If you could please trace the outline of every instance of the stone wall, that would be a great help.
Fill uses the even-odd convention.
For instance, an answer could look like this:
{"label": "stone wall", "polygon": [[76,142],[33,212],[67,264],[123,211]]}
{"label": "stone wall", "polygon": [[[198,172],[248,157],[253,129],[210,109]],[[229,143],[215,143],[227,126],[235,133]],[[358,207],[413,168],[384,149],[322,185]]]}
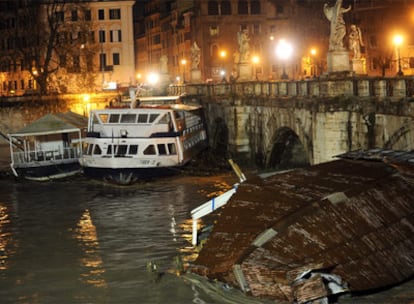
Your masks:
{"label": "stone wall", "polygon": [[107,94],[95,95],[89,95],[89,101],[85,100],[83,95],[70,95],[46,96],[41,98],[29,97],[20,97],[4,99],[0,99],[0,132],[6,135],[15,132],[34,121],[49,113],[65,112],[70,111],[83,115],[87,115],[90,109],[102,108],[108,105],[110,101],[120,98],[117,94]]}

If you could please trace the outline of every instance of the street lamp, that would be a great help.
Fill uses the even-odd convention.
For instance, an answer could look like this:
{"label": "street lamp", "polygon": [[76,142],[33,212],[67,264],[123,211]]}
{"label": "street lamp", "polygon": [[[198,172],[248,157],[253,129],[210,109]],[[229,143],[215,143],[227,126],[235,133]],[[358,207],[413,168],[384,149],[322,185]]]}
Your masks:
{"label": "street lamp", "polygon": [[255,55],[255,56],[252,57],[252,61],[255,67],[255,77],[257,81],[258,79],[258,65],[260,61],[260,57]]}
{"label": "street lamp", "polygon": [[227,55],[227,51],[225,50],[221,50],[218,52],[219,60],[219,72],[221,79],[222,82],[226,82],[225,64],[226,59]]}
{"label": "street lamp", "polygon": [[226,73],[224,69],[223,69],[221,70],[220,71],[221,80],[224,84],[226,81]]}
{"label": "street lamp", "polygon": [[310,51],[311,56],[312,60],[313,70],[313,76],[315,79],[316,75],[316,68],[315,57],[317,53],[317,50],[314,48],[313,47]]}
{"label": "street lamp", "polygon": [[185,80],[185,67],[187,63],[187,60],[186,59],[182,59],[181,62],[182,67],[183,65],[183,83],[187,82]]}
{"label": "street lamp", "polygon": [[152,86],[156,85],[159,81],[159,75],[156,73],[150,73],[147,77],[147,82]]}
{"label": "street lamp", "polygon": [[284,39],[280,39],[276,47],[276,53],[280,60],[281,59],[283,62],[283,72],[281,76],[281,79],[288,79],[288,75],[287,75],[285,66],[286,64],[286,60],[288,60],[291,56],[293,49],[292,45]]}
{"label": "street lamp", "polygon": [[396,35],[393,40],[394,44],[396,47],[397,54],[398,68],[397,76],[403,76],[403,74],[401,64],[400,47],[403,41],[403,37],[400,35]]}

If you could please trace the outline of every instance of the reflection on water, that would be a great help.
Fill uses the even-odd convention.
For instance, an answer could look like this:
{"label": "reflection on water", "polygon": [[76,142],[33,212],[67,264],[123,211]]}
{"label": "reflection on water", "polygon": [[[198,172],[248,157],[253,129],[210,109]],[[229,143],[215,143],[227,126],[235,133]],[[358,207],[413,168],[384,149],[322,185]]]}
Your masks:
{"label": "reflection on water", "polygon": [[103,263],[101,258],[99,255],[99,245],[97,236],[96,229],[92,221],[90,213],[87,208],[80,219],[74,232],[74,237],[80,242],[80,246],[83,250],[83,257],[80,258],[81,265],[85,266],[85,272],[81,274],[81,279],[87,283],[93,285],[97,287],[106,287],[106,283],[102,275],[105,271],[103,268]]}
{"label": "reflection on water", "polygon": [[15,250],[12,248],[16,245],[13,244],[13,239],[11,234],[8,230],[8,226],[9,226],[11,221],[9,217],[9,212],[7,206],[0,202],[0,271],[8,268],[8,261]]}
{"label": "reflection on water", "polygon": [[[176,178],[125,187],[116,187],[81,178],[72,180],[42,183],[5,181],[0,179],[0,277],[0,303],[141,303],[149,304],[154,303],[226,303],[215,299],[200,287],[178,275],[185,265],[194,260],[196,254],[191,245],[191,234],[192,228],[190,211],[209,199],[209,194],[221,191],[227,180],[237,180],[231,176],[208,178]],[[147,265],[156,265],[155,271],[148,271]]]}

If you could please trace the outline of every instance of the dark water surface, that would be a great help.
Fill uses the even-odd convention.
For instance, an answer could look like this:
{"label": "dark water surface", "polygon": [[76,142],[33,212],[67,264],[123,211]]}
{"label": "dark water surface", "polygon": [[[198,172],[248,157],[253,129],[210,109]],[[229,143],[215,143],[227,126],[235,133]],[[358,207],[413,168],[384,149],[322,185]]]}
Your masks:
{"label": "dark water surface", "polygon": [[[191,221],[190,210],[210,199],[207,195],[231,186],[224,179],[237,181],[230,176],[212,178],[182,177],[124,187],[117,187],[81,178],[65,181],[38,183],[0,180],[0,303],[220,303],[220,300],[214,299],[190,282],[174,274],[177,257],[186,261],[191,258]],[[148,271],[147,267],[151,263],[157,267],[156,271]]]}
{"label": "dark water surface", "polygon": [[[270,301],[264,301],[244,296],[240,291],[201,280],[197,277],[176,275],[179,259],[188,264],[196,256],[191,246],[191,210],[232,186],[238,180],[231,174],[212,177],[179,177],[125,187],[118,187],[85,179],[81,177],[72,180],[40,183],[0,180],[0,304],[43,303],[94,303],[141,303],[145,304],[158,303],[178,304],[195,303],[277,303]],[[414,280],[383,292],[360,297],[346,295],[338,299],[338,303],[367,304],[375,303],[414,304]],[[155,271],[148,270],[149,265],[154,265]]]}

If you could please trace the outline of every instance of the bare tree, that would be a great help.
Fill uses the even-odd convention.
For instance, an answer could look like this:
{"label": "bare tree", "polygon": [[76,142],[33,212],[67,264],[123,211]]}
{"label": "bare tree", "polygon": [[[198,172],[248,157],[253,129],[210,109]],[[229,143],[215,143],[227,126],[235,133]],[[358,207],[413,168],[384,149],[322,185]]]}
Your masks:
{"label": "bare tree", "polygon": [[92,47],[85,47],[88,41],[89,25],[85,18],[87,9],[87,4],[78,1],[52,0],[41,1],[35,0],[20,0],[18,5],[15,6],[16,25],[13,29],[12,37],[15,42],[14,51],[9,53],[10,60],[14,62],[21,62],[23,68],[30,72],[31,75],[38,85],[40,94],[46,94],[51,90],[60,90],[58,83],[50,80],[56,80],[55,74],[63,68],[70,73],[79,73],[84,72],[84,79],[90,79],[82,85],[90,86],[92,76],[87,74],[88,71],[94,69],[86,68],[82,69],[81,64],[86,66],[87,60],[81,60],[82,53],[85,58],[90,58],[96,50]]}

